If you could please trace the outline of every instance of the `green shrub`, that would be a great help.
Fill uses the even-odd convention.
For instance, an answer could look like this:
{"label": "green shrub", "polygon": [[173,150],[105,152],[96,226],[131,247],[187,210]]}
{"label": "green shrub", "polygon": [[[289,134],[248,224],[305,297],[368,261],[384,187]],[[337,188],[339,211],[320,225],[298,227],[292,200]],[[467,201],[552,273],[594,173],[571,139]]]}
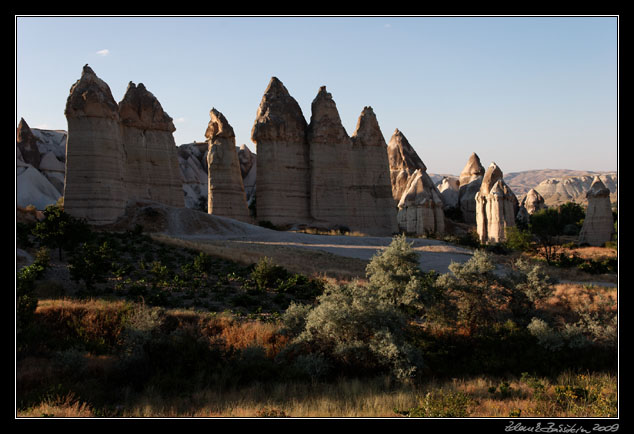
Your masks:
{"label": "green shrub", "polygon": [[263,256],[257,263],[251,273],[250,276],[254,283],[257,290],[264,291],[277,288],[289,275],[288,271],[284,268],[273,263],[272,259]]}

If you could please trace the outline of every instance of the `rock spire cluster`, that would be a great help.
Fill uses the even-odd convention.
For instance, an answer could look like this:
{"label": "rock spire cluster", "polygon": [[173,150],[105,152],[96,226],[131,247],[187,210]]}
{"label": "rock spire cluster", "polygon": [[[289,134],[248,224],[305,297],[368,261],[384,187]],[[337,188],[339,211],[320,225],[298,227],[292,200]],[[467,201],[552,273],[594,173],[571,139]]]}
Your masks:
{"label": "rock spire cluster", "polygon": [[117,104],[108,85],[96,75],[90,67],[86,65],[79,80],[71,87],[65,110],[68,123],[68,136],[66,146],[66,171],[64,191],[64,208],[70,214],[96,224],[112,223],[123,214],[128,200],[151,200],[174,206],[184,206],[182,182],[172,133],[174,129],[171,119],[163,110],[157,99],[141,85],[130,84],[123,100]]}
{"label": "rock spire cluster", "polygon": [[355,133],[350,137],[343,126],[334,100],[325,86],[321,87],[312,103],[310,123],[306,122],[299,105],[280,81],[273,76],[261,101],[251,135],[253,142],[257,145],[258,172],[256,205],[258,221],[264,220],[280,226],[309,225],[325,228],[345,228],[374,235],[390,235],[396,231],[396,205],[391,196],[391,187],[389,183],[389,166],[386,155],[386,146],[373,110],[366,106],[359,119]]}
{"label": "rock spire cluster", "polygon": [[499,167],[493,162],[486,171],[482,179],[480,189],[475,196],[476,208],[476,216],[477,230],[481,243],[495,243],[505,241],[505,228],[515,226],[515,217],[519,209],[517,198],[503,180],[503,173]]}

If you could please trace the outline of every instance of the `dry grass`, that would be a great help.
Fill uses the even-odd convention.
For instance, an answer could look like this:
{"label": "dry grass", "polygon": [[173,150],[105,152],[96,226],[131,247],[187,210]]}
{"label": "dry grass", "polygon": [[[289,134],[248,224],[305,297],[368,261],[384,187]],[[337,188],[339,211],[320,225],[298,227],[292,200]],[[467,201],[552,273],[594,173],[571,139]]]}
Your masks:
{"label": "dry grass", "polygon": [[18,411],[16,416],[25,418],[40,417],[74,418],[94,417],[95,415],[89,405],[78,400],[71,394],[65,396],[50,398],[33,407],[27,409],[23,411]]}

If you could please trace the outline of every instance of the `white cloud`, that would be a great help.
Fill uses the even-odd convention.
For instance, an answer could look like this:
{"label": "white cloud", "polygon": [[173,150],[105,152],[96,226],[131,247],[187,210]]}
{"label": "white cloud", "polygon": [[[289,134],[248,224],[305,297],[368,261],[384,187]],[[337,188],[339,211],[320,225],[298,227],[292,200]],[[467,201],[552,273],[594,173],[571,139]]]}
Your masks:
{"label": "white cloud", "polygon": [[103,49],[98,51],[95,53],[101,56],[106,56],[110,53],[108,49]]}
{"label": "white cloud", "polygon": [[174,119],[174,122],[179,123],[183,123],[185,122],[185,118],[184,117],[181,117]]}

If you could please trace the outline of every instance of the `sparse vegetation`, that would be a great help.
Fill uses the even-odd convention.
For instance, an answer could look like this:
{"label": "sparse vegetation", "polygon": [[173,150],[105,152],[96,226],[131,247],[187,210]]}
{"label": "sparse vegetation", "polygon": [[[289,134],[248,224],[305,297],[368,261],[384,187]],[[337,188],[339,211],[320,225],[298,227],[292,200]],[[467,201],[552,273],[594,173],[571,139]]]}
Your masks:
{"label": "sparse vegetation", "polygon": [[[341,281],[293,272],[268,256],[246,266],[202,252],[155,241],[138,227],[126,234],[91,230],[87,237],[73,246],[52,243],[31,225],[21,226],[17,245],[34,253],[34,263],[17,271],[17,360],[16,383],[18,416],[41,417],[247,416],[252,417],[347,416],[469,417],[474,416],[574,416],[613,417],[616,412],[616,306],[608,291],[604,297],[590,287],[555,286],[542,267],[525,260],[509,260],[511,273],[500,273],[493,253],[477,250],[469,262],[450,266],[450,273],[420,272],[417,256],[401,235],[369,262],[364,280]],[[43,298],[37,290],[54,266],[82,284],[73,289],[69,285],[61,289],[63,297]],[[54,260],[48,256],[48,247],[65,253]],[[53,218],[63,223],[66,216],[56,211]],[[54,224],[46,230],[55,234]]]}

